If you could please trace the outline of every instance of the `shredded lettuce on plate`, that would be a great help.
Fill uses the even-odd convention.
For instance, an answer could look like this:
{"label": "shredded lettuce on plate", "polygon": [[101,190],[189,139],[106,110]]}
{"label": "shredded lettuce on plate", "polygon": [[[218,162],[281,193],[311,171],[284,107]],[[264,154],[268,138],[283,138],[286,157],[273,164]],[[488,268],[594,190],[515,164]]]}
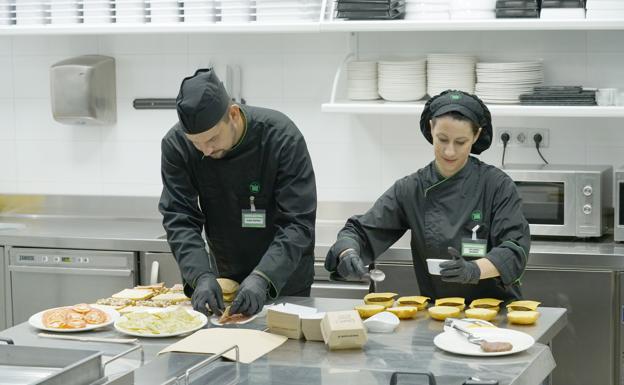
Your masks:
{"label": "shredded lettuce on plate", "polygon": [[117,324],[122,329],[136,333],[150,335],[171,334],[178,333],[195,328],[203,323],[199,317],[191,314],[183,308],[178,308],[175,310],[150,313],[151,312],[139,312],[126,314]]}

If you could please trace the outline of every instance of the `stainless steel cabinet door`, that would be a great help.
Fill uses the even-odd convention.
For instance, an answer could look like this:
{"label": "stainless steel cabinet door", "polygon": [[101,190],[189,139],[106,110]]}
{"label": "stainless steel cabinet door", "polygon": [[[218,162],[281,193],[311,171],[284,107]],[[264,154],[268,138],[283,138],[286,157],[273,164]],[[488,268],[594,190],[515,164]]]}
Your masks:
{"label": "stainless steel cabinet door", "polygon": [[[156,282],[165,282],[166,286],[170,287],[178,283],[182,283],[181,274],[177,262],[172,253],[141,253],[140,258],[140,279],[141,285],[149,285],[153,276]],[[157,271],[153,272],[155,268]]]}
{"label": "stainless steel cabinet door", "polygon": [[6,306],[6,300],[5,296],[9,295],[9,289],[8,282],[6,279],[6,272],[5,268],[6,260],[4,253],[4,248],[0,246],[0,330],[5,330],[8,321],[6,318],[9,311]]}
{"label": "stainless steel cabinet door", "polygon": [[380,292],[392,292],[397,293],[401,296],[419,295],[420,292],[412,264],[401,264],[381,263],[377,263],[376,267],[384,272],[386,276],[384,281],[376,283],[375,291]]}
{"label": "stainless steel cabinet door", "polygon": [[586,385],[591,384],[614,385],[615,367],[616,360],[614,356],[616,336],[615,326],[620,314],[615,311],[616,297],[616,273],[608,271],[550,269],[538,269],[528,268],[523,277],[521,288],[524,298],[541,301],[543,306],[562,307],[568,310],[568,322],[566,326],[553,341],[552,349],[557,365],[553,373],[553,385]]}

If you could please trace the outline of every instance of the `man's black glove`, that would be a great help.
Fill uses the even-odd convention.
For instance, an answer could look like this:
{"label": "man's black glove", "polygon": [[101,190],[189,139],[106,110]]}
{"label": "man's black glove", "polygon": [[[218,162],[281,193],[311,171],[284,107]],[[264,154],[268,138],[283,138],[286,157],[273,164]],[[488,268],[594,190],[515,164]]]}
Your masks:
{"label": "man's black glove", "polygon": [[452,247],[448,247],[448,253],[452,256],[452,260],[440,263],[441,272],[440,272],[442,281],[466,284],[476,284],[479,282],[481,273],[479,266],[473,261],[467,261],[461,256],[457,250]]}
{"label": "man's black glove", "polygon": [[253,315],[259,312],[263,307],[266,300],[269,284],[267,280],[259,274],[251,273],[248,277],[244,279],[239,288],[238,293],[232,303],[229,314],[236,314],[241,313],[247,315]]}
{"label": "man's black glove", "polygon": [[222,291],[220,286],[217,281],[216,277],[213,273],[209,272],[203,274],[197,279],[195,288],[193,292],[191,300],[194,310],[198,311],[206,315],[209,315],[207,305],[212,313],[219,315],[221,315],[224,308]]}
{"label": "man's black glove", "polygon": [[339,275],[345,278],[349,278],[362,279],[364,275],[368,273],[368,271],[364,265],[362,260],[356,251],[352,249],[347,249],[339,258],[337,269]]}

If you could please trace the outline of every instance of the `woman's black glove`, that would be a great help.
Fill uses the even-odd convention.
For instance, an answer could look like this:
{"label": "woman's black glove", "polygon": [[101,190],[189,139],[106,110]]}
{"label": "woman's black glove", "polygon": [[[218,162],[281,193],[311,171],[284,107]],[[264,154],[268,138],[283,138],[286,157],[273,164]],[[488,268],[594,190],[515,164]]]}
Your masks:
{"label": "woman's black glove", "polygon": [[453,259],[451,260],[440,263],[441,272],[440,270],[441,279],[446,282],[452,282],[464,284],[476,284],[479,282],[481,273],[479,266],[473,261],[467,261],[461,256],[457,250],[452,247],[448,247],[448,252]]}

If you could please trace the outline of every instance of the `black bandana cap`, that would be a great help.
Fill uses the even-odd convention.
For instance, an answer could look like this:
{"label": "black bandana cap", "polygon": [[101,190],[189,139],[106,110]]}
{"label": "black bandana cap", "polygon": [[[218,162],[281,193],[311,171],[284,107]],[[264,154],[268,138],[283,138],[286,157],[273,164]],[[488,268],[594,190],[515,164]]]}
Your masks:
{"label": "black bandana cap", "polygon": [[490,112],[485,104],[475,95],[456,90],[446,90],[440,94],[431,98],[426,104],[421,116],[420,123],[420,128],[423,135],[429,143],[433,143],[430,124],[431,119],[450,112],[457,112],[469,119],[482,129],[478,139],[472,146],[471,153],[478,155],[490,147],[492,141],[493,133],[492,121]]}
{"label": "black bandana cap", "polygon": [[204,132],[213,127],[220,121],[226,112],[230,101],[230,99],[222,83],[213,69],[198,69],[193,76],[188,77],[183,80],[176,101],[176,106],[177,112],[183,131],[188,134],[196,134]]}

